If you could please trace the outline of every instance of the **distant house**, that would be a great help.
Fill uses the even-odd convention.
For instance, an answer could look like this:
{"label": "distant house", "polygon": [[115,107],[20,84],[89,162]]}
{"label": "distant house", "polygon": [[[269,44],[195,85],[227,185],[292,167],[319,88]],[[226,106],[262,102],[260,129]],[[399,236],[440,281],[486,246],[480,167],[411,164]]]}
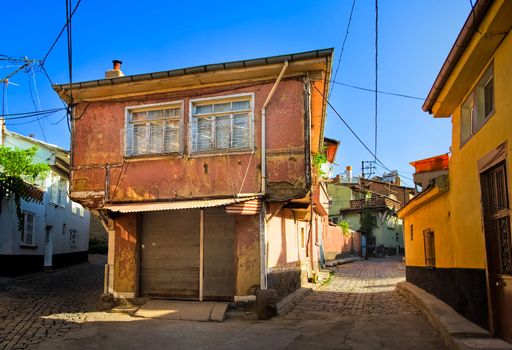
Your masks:
{"label": "distant house", "polygon": [[56,146],[6,130],[2,119],[0,119],[1,133],[0,144],[5,147],[16,147],[22,149],[37,146],[38,150],[35,157],[37,162],[46,162],[50,165],[51,171],[49,176],[45,180],[35,184],[25,184],[32,194],[34,201],[27,202],[22,200],[21,205],[25,223],[23,231],[19,231],[15,205],[12,195],[4,195],[0,205],[0,275],[12,276],[24,273],[39,271],[45,268],[56,268],[87,261],[87,257],[89,234],[89,212],[79,204],[70,200],[68,196],[69,170],[69,152]]}
{"label": "distant house", "polygon": [[415,190],[401,185],[397,173],[389,178],[366,179],[361,177],[353,176],[351,167],[347,167],[347,171],[333,179],[328,185],[328,191],[333,201],[329,211],[329,221],[335,224],[345,220],[351,229],[359,232],[366,237],[367,247],[370,254],[375,250],[377,254],[386,254],[390,255],[403,254],[404,247],[403,240],[403,227],[401,219],[397,217],[396,212],[414,196]]}
{"label": "distant house", "polygon": [[329,49],[273,57],[208,65],[146,74],[123,76],[118,63],[103,79],[53,87],[66,102],[75,102],[75,116],[73,120],[71,197],[93,211],[109,229],[109,248],[105,291],[120,299],[143,296],[199,300],[230,300],[255,294],[257,289],[276,289],[279,299],[299,288],[303,282],[314,279],[320,269],[322,228],[327,222],[318,186],[319,178],[313,163],[313,157],[323,151],[323,133],[333,50]]}
{"label": "distant house", "polygon": [[423,183],[423,191],[400,211],[406,230],[406,277],[408,281],[441,299],[470,320],[511,342],[512,338],[512,241],[510,220],[511,214],[510,203],[512,196],[512,107],[510,96],[512,89],[512,35],[512,0],[479,0],[469,15],[422,107],[436,118],[452,118],[452,132],[451,155],[442,155],[413,162],[416,169],[415,181]]}

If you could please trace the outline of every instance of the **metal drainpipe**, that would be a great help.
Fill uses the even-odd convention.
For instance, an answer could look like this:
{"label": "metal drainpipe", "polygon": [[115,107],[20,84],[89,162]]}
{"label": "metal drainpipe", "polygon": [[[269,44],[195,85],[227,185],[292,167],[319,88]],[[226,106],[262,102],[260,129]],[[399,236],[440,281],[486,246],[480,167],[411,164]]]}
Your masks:
{"label": "metal drainpipe", "polygon": [[264,196],[266,193],[266,109],[280,82],[288,66],[288,61],[285,61],[283,67],[268,96],[263,105],[261,112],[261,174],[261,192]]}
{"label": "metal drainpipe", "polygon": [[[266,99],[261,110],[261,184],[260,191],[262,196],[266,196],[266,109],[280,82],[288,66],[288,61],[286,60],[280,73]],[[260,217],[260,289],[267,289],[267,232],[266,211],[265,202],[263,202]]]}

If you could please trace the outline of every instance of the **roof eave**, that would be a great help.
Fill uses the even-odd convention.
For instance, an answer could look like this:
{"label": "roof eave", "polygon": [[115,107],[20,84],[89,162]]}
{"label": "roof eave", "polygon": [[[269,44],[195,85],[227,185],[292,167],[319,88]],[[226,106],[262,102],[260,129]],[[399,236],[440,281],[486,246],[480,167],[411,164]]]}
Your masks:
{"label": "roof eave", "polygon": [[433,114],[432,109],[434,104],[437,103],[437,99],[447,80],[452,72],[475,32],[487,13],[494,0],[478,0],[473,9],[468,16],[458,36],[432,86],[422,106],[423,111]]}

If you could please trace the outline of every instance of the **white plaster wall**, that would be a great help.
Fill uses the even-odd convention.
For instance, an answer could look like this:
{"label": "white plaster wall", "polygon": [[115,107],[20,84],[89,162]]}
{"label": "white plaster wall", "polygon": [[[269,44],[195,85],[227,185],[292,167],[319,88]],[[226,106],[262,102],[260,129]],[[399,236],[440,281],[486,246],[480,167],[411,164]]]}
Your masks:
{"label": "white plaster wall", "polygon": [[0,225],[1,229],[0,240],[0,254],[27,255],[40,255],[44,254],[44,241],[45,237],[44,224],[45,217],[44,208],[42,204],[31,202],[21,201],[21,208],[23,211],[27,211],[35,215],[34,232],[34,247],[24,246],[21,245],[21,235],[18,229],[18,220],[16,214],[16,209],[14,199],[12,198],[3,201],[2,212],[0,215]]}
{"label": "white plaster wall", "polygon": [[[71,208],[71,200],[66,195],[66,201],[61,207],[50,202],[50,194],[52,182],[58,181],[58,175],[54,173],[39,184],[45,191],[42,204],[22,201],[22,209],[35,214],[35,230],[34,235],[36,248],[30,248],[22,247],[20,243],[21,236],[17,227],[17,220],[15,212],[14,199],[4,199],[0,216],[0,254],[31,254],[44,255],[45,231],[47,224],[52,226],[51,232],[53,236],[53,255],[58,254],[83,251],[88,251],[90,216],[89,211],[85,210],[83,217],[78,214],[73,214]],[[34,145],[29,141],[7,132],[4,136],[5,146],[26,149]],[[42,145],[37,145],[38,149],[34,161],[51,163],[53,159],[52,151]],[[77,230],[77,243],[75,247],[70,246],[70,230]],[[66,228],[63,233],[63,223]]]}

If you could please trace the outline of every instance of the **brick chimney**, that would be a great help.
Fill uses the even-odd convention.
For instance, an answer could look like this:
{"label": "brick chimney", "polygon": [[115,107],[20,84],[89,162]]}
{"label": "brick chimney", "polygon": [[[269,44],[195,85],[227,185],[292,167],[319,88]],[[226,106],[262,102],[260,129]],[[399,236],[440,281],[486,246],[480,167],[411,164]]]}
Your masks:
{"label": "brick chimney", "polygon": [[120,77],[124,76],[124,74],[121,70],[122,61],[118,60],[114,60],[112,61],[113,65],[113,69],[111,70],[107,70],[105,73],[105,79],[108,79]]}

